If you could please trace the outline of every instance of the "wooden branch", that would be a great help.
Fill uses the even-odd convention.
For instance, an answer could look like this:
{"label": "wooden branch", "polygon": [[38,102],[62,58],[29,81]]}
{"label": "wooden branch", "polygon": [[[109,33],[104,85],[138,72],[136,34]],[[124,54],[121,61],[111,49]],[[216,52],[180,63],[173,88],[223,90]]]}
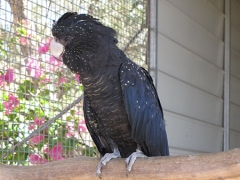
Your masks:
{"label": "wooden branch", "polygon": [[[113,180],[124,179],[128,180],[143,179],[154,180],[152,179],[167,180],[188,180],[192,179],[196,180],[227,179],[240,179],[240,149],[234,149],[229,151],[218,153],[212,153],[196,155],[175,156],[169,157],[161,157],[139,158],[136,161],[128,177],[126,177],[125,159],[115,159],[110,161],[102,171],[102,180]],[[58,161],[37,166],[30,166],[26,167],[16,166],[0,165],[0,180],[74,180],[99,180],[99,178],[95,176],[94,172],[99,161],[99,158],[80,157],[74,158]]]}
{"label": "wooden branch", "polygon": [[24,19],[26,19],[26,17],[24,13],[24,9],[23,0],[7,0],[7,1],[9,4],[11,8],[13,16],[13,22],[16,24],[20,22]]}
{"label": "wooden branch", "polygon": [[[23,0],[7,0],[11,8],[11,12],[13,16],[13,23],[15,27],[14,28],[14,35],[18,34],[17,33],[16,27],[20,27],[20,22],[21,24],[23,20],[27,20],[27,18],[24,13],[24,5]],[[19,44],[21,49],[21,51],[24,57],[29,57],[33,54],[35,53],[31,46],[31,38],[27,37],[24,38],[27,40],[25,45],[21,44]]]}

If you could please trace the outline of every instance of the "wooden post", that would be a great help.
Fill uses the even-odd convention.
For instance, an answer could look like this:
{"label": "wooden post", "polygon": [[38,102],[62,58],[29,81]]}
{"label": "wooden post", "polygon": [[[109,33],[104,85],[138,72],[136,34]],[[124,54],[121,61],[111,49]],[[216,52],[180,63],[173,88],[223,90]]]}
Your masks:
{"label": "wooden post", "polygon": [[[102,170],[102,180],[113,180],[124,179],[128,180],[143,179],[152,180],[156,179],[163,180],[188,180],[192,179],[196,180],[225,179],[240,179],[240,149],[234,149],[229,151],[218,153],[211,153],[196,155],[190,155],[166,157],[160,157],[138,158],[135,163],[128,177],[126,175],[125,159],[115,159],[110,161]],[[82,157],[78,157],[35,166],[30,166],[26,167],[16,166],[0,165],[0,180],[99,180],[99,178],[95,176],[94,172],[99,161],[99,158]]]}

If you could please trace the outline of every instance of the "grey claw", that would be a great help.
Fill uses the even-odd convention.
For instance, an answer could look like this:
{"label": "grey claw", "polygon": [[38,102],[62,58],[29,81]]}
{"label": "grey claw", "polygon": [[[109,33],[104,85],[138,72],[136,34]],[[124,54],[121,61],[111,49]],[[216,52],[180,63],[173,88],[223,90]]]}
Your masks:
{"label": "grey claw", "polygon": [[107,163],[108,162],[112,159],[121,157],[121,156],[119,151],[116,147],[113,152],[114,153],[106,153],[101,159],[98,165],[96,170],[96,174],[100,179],[102,178],[102,174],[101,171],[102,167],[104,167]]}
{"label": "grey claw", "polygon": [[101,178],[102,180],[101,173],[97,173],[96,171],[96,174],[100,180]]}
{"label": "grey claw", "polygon": [[127,178],[131,170],[133,165],[136,160],[137,157],[146,157],[146,155],[144,155],[144,154],[141,150],[137,149],[136,152],[132,153],[126,160],[126,162],[125,160],[127,168],[126,172]]}
{"label": "grey claw", "polygon": [[99,179],[103,178],[101,176],[101,170],[98,168],[100,167],[98,167],[95,174],[99,177]]}
{"label": "grey claw", "polygon": [[130,171],[127,169],[126,172],[126,173],[127,178]]}

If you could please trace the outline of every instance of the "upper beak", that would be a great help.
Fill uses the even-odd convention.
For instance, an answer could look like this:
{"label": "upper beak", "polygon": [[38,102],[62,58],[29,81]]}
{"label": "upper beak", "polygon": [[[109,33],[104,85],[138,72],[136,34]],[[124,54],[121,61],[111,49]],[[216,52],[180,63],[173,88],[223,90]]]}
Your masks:
{"label": "upper beak", "polygon": [[53,56],[57,59],[61,61],[62,61],[62,55],[64,51],[64,46],[56,41],[55,38],[53,38],[50,44],[50,51]]}

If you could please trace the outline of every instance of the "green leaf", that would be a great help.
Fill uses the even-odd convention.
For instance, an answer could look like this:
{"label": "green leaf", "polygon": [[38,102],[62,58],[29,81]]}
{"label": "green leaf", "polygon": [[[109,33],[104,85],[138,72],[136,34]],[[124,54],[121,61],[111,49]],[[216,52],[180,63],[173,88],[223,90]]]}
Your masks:
{"label": "green leaf", "polygon": [[24,99],[30,100],[28,99],[29,97],[29,92],[33,93],[34,95],[34,86],[33,82],[30,81],[30,80],[26,80],[24,81],[19,85],[19,89],[17,89],[17,93],[19,98],[21,99],[26,98]]}
{"label": "green leaf", "polygon": [[64,145],[72,148],[75,148],[77,139],[75,138],[68,138],[65,142],[64,140]]}
{"label": "green leaf", "polygon": [[25,28],[21,27],[19,28],[17,28],[17,32],[18,32],[22,35],[26,36],[27,34],[27,32]]}
{"label": "green leaf", "polygon": [[9,117],[8,120],[13,122],[17,116],[17,114],[15,113],[11,113],[11,114],[7,116]]}
{"label": "green leaf", "polygon": [[35,114],[35,116],[37,116],[41,117],[45,115],[41,108],[36,107],[34,110]]}
{"label": "green leaf", "polygon": [[[0,111],[3,111],[4,109],[3,105],[4,104],[0,103]],[[1,117],[1,116],[0,115],[0,117]]]}
{"label": "green leaf", "polygon": [[13,45],[16,41],[16,38],[14,37],[10,39],[10,41]]}
{"label": "green leaf", "polygon": [[56,124],[57,123],[61,125],[65,125],[67,123],[65,123],[60,120],[56,120]]}
{"label": "green leaf", "polygon": [[9,156],[6,157],[6,160],[9,160],[4,162],[6,163],[4,164],[8,164],[8,162],[11,166],[13,163],[13,155],[11,153],[7,155]]}
{"label": "green leaf", "polygon": [[70,110],[70,114],[73,116],[75,116],[75,110]]}
{"label": "green leaf", "polygon": [[70,121],[74,118],[71,116],[67,116],[66,119],[68,121]]}
{"label": "green leaf", "polygon": [[6,101],[8,100],[8,95],[6,91],[3,91],[3,100]]}
{"label": "green leaf", "polygon": [[92,157],[97,154],[97,150],[96,147],[85,147],[87,148],[83,148],[82,151],[83,155],[87,156]]}
{"label": "green leaf", "polygon": [[27,144],[24,148],[23,146],[17,147],[15,148],[15,152],[29,153],[30,151],[30,146],[28,145]]}
{"label": "green leaf", "polygon": [[49,98],[50,92],[48,89],[43,89],[39,94],[39,95],[41,98],[45,98],[45,99],[49,100],[50,96]]}
{"label": "green leaf", "polygon": [[13,159],[16,163],[17,161],[17,164],[20,164],[27,159],[28,155],[28,153],[18,152],[20,151],[16,152],[16,155],[15,153]]}
{"label": "green leaf", "polygon": [[0,45],[0,55],[5,56],[7,55],[7,53]]}
{"label": "green leaf", "polygon": [[77,140],[74,138],[70,138],[66,139],[66,140],[62,142],[62,144],[65,149],[67,154],[68,154],[68,151],[71,150],[75,149]]}
{"label": "green leaf", "polygon": [[16,133],[18,131],[19,125],[17,124],[13,124],[13,129]]}
{"label": "green leaf", "polygon": [[80,91],[82,91],[82,93],[84,89],[82,84],[80,84],[79,87]]}

